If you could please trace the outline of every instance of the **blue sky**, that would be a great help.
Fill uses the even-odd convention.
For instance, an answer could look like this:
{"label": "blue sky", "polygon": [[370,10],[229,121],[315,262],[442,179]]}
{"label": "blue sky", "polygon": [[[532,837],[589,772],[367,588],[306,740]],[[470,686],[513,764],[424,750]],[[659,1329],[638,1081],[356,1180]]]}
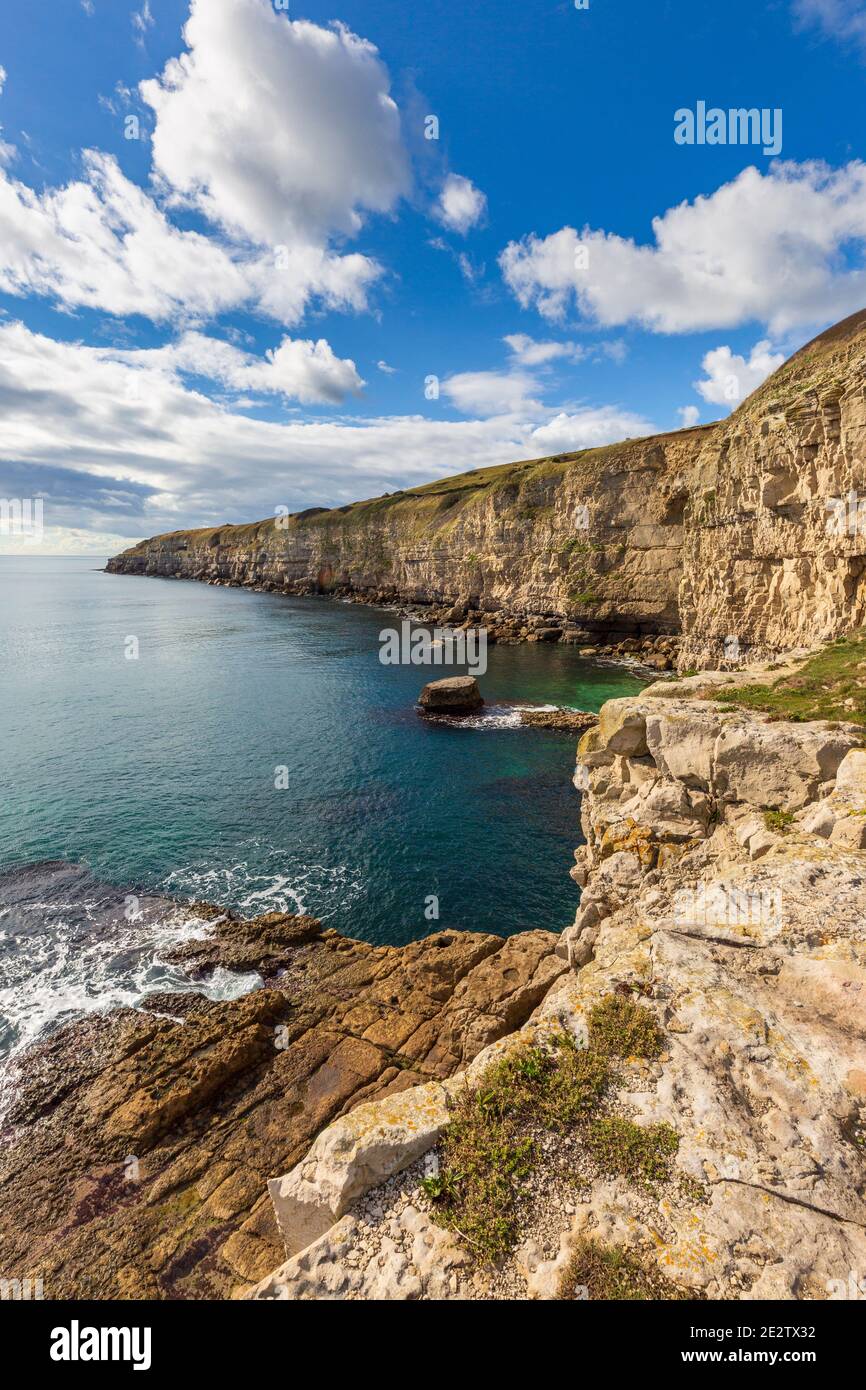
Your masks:
{"label": "blue sky", "polygon": [[[0,498],[43,498],[45,529],[38,537],[0,534],[0,551],[108,553],[158,530],[267,516],[278,508],[336,504],[466,469],[719,418],[810,335],[864,304],[866,7],[849,0],[732,0],[724,6],[601,0],[465,6],[443,0],[327,4],[254,0],[59,0],[50,7],[5,7],[0,32]],[[759,143],[677,144],[675,114],[706,108],[780,111],[781,153],[774,159]]]}

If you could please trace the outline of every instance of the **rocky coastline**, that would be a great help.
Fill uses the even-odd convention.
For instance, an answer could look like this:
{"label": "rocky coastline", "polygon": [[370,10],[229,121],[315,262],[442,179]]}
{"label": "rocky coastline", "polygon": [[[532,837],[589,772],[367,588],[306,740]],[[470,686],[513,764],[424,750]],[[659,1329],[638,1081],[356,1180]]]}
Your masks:
{"label": "rocky coastline", "polygon": [[[448,930],[399,949],[349,940],[307,918],[274,913],[248,921],[200,904],[194,910],[208,930],[172,950],[172,960],[199,982],[221,969],[260,976],[262,986],[234,1001],[212,1001],[199,992],[148,996],[142,1007],[87,1017],[60,1030],[18,1060],[15,1103],[4,1115],[0,1167],[0,1257],[58,1298],[453,1299],[558,1298],[582,1250],[616,1250],[656,1297],[806,1300],[849,1296],[849,1272],[866,1269],[866,738],[862,722],[815,718],[794,722],[726,700],[731,675],[705,673],[607,702],[577,747],[584,838],[571,873],[583,890],[575,921],[560,934],[536,929],[506,938]],[[618,1048],[597,1127],[535,1125],[533,1169],[514,1199],[514,1242],[495,1261],[484,1260],[440,1206],[452,1122],[474,1086],[487,1095],[496,1067],[557,1054],[564,1038],[593,1058],[600,1013],[632,1010],[655,1045]],[[598,1142],[599,1133],[628,1138],[629,1148],[664,1134],[666,1151],[641,1178]],[[803,661],[750,673],[751,680],[803,685]]]}
{"label": "rocky coastline", "polygon": [[723,422],[569,454],[482,469],[349,505],[273,516],[269,520],[170,533],[143,541],[108,562],[109,573],[191,579],[291,595],[318,594],[394,606],[432,622],[485,626],[494,641],[557,641],[645,656],[658,669],[716,669],[777,659],[793,650],[841,635],[866,622],[866,561],[856,497],[866,489],[866,312],[860,312],[806,344]]}
{"label": "rocky coastline", "polygon": [[[843,1297],[866,1270],[866,641],[844,641],[866,622],[866,549],[860,527],[830,527],[827,514],[866,485],[866,312],[808,343],[723,423],[474,473],[349,506],[155,537],[110,560],[108,571],[373,602],[454,627],[484,625],[494,641],[556,642],[680,675],[605,705],[577,744],[582,833],[571,874],[583,891],[575,921],[561,933],[540,929],[503,937],[448,930],[399,949],[346,939],[310,920],[276,913],[248,921],[200,907],[207,934],[176,949],[175,961],[200,981],[217,969],[257,973],[263,985],[233,1002],[169,993],[64,1027],[15,1063],[15,1101],[4,1115],[0,1159],[0,1268],[42,1281],[50,1298],[463,1299],[575,1297],[573,1271],[589,1246],[631,1263],[645,1285],[677,1298],[806,1300]],[[466,1174],[491,1172],[505,1149],[515,1160],[490,1191],[510,1219],[494,1221]],[[496,1229],[495,1260],[461,1220],[472,1196],[472,1231]],[[474,1123],[474,1163],[461,1169],[453,1157]]]}
{"label": "rocky coastline", "polygon": [[198,981],[220,969],[261,976],[263,986],[233,1001],[214,1001],[199,993],[150,995],[139,1008],[90,1015],[59,1030],[9,1064],[12,1101],[0,1127],[0,1267],[21,1277],[40,1278],[47,1299],[225,1298],[244,1289],[279,1263],[282,1251],[266,1181],[302,1157],[322,1127],[354,1107],[454,1073],[490,1043],[522,1025],[566,966],[556,954],[557,936],[549,931],[523,932],[508,938],[469,932],[439,932],[403,948],[373,946],[322,928],[314,919],[274,913],[248,921],[202,904],[192,910],[209,928],[208,935],[175,948],[170,956]]}
{"label": "rocky coastline", "polygon": [[[821,720],[790,723],[695,696],[688,682],[667,682],[607,704],[577,749],[586,842],[576,853],[575,877],[585,888],[575,923],[558,940],[557,955],[568,964],[522,1029],[482,1050],[462,1073],[357,1109],[321,1133],[302,1162],[269,1184],[288,1258],[251,1291],[256,1299],[466,1299],[563,1297],[563,1280],[583,1250],[613,1251],[641,1272],[654,1297],[803,1300],[852,1297],[851,1272],[866,1269],[866,809],[864,725]],[[565,1035],[593,1048],[600,1012],[608,1017],[631,1013],[657,1043],[617,1047],[616,1104],[594,1127],[534,1131],[538,1157],[517,1196],[514,1246],[493,1263],[479,1259],[458,1218],[443,1220],[442,1193],[451,1194],[447,1142],[455,1112],[500,1085],[509,1057],[521,1077]],[[666,1154],[644,1172],[629,1164],[642,1145],[664,1134]],[[598,1144],[599,1133],[629,1139],[625,1153]]]}

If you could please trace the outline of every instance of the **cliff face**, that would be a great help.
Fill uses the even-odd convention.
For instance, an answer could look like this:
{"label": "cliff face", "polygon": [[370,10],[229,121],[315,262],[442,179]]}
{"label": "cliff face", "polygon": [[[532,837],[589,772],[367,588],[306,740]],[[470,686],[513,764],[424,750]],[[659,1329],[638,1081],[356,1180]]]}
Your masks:
{"label": "cliff face", "polygon": [[[463,1073],[357,1109],[322,1132],[303,1161],[269,1187],[289,1258],[253,1291],[257,1298],[552,1298],[581,1241],[613,1247],[674,1287],[665,1294],[727,1299],[848,1299],[866,1264],[866,1162],[863,1145],[866,1106],[866,768],[861,727],[823,721],[788,724],[685,695],[689,683],[666,682],[603,706],[599,724],[579,744],[585,843],[576,853],[575,875],[585,888],[576,921],[557,946],[569,965],[521,1031],[486,1048]],[[514,1247],[497,1269],[477,1258],[456,1221],[449,1228],[425,1175],[447,1173],[446,1133],[467,1085],[488,1096],[492,1066],[533,1046],[555,1054],[562,1030],[592,1051],[594,1010],[610,999],[637,1001],[659,1030],[660,1046],[642,1051],[631,1036],[620,1049],[614,1124],[637,1145],[664,1131],[672,1158],[648,1176],[598,1146],[595,1130],[578,1117],[541,1140],[521,1190]]]}
{"label": "cliff face", "polygon": [[756,656],[826,640],[866,621],[866,315],[862,311],[802,348],[706,440],[693,473],[684,530],[683,571],[679,602],[684,641],[680,665],[694,667],[720,665],[726,636],[734,636]]}
{"label": "cliff face", "polygon": [[169,534],[140,544],[109,563],[111,572],[166,575],[250,585],[287,592],[352,592],[367,597],[395,597],[420,603],[465,604],[488,613],[571,615],[597,630],[678,631],[677,593],[681,569],[683,478],[707,431],[698,429],[575,454],[482,470],[348,507],[276,518],[257,524]]}
{"label": "cliff face", "polygon": [[712,666],[772,654],[844,632],[866,619],[866,501],[858,517],[859,489],[866,493],[864,365],[866,361],[866,312],[854,316],[803,348],[723,423],[607,447],[483,470],[334,510],[315,510],[252,524],[173,533],[142,542],[108,563],[113,573],[160,575],[250,586],[290,593],[354,593],[360,597],[469,608],[492,618],[529,615],[564,618],[598,634],[682,632],[681,666]]}

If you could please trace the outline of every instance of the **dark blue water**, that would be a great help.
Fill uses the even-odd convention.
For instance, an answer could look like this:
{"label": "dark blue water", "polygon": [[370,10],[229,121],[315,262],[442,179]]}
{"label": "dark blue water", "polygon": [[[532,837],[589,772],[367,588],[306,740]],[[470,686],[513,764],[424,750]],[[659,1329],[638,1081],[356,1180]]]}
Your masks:
{"label": "dark blue water", "polygon": [[[552,703],[597,709],[604,699],[638,689],[639,681],[618,668],[593,666],[570,649],[540,645],[490,648],[481,688],[492,708],[471,727],[449,727],[420,719],[414,704],[423,680],[450,672],[380,664],[378,635],[397,615],[321,599],[293,599],[176,581],[105,575],[98,560],[0,557],[0,736],[4,753],[0,805],[0,870],[53,859],[88,867],[91,882],[229,905],[248,915],[274,908],[309,911],[348,935],[397,945],[439,928],[466,928],[506,934],[537,926],[560,931],[573,917],[578,893],[567,873],[579,835],[579,797],[572,787],[574,737],[519,726],[501,702]],[[0,895],[0,930],[6,929],[7,957],[37,951]],[[52,985],[68,985],[77,952],[51,950]],[[138,639],[138,660],[125,659],[130,636]],[[438,899],[439,919],[424,916],[432,896]],[[287,768],[287,788],[274,788],[279,767]]]}

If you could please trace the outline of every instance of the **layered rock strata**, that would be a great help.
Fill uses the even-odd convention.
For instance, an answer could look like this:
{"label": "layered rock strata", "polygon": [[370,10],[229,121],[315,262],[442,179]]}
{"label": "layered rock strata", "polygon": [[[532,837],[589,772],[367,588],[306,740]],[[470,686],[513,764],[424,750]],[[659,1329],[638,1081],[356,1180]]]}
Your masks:
{"label": "layered rock strata", "polygon": [[210,934],[177,947],[172,955],[199,979],[219,968],[259,973],[266,985],[232,1002],[213,1002],[199,993],[152,995],[141,1009],[122,1009],[73,1023],[26,1053],[10,1079],[17,1097],[4,1115],[0,1153],[0,1267],[8,1277],[42,1278],[46,1298],[220,1298],[262,1276],[283,1257],[266,1182],[300,1159],[324,1125],[372,1098],[394,1097],[420,1083],[437,1085],[489,1044],[524,1022],[565,966],[554,954],[557,937],[541,930],[510,937],[444,931],[401,949],[350,941],[306,918],[272,914],[245,922],[202,909]]}
{"label": "layered rock strata", "polygon": [[[144,541],[109,562],[109,571],[244,585],[285,594],[334,593],[371,601],[421,604],[435,621],[485,623],[498,640],[613,641],[682,634],[678,668],[736,666],[830,638],[866,620],[866,314],[860,312],[804,347],[730,416],[717,424],[554,457],[484,469],[352,505],[274,517],[258,523],[176,532]],[[663,667],[670,653],[659,647],[648,654]]]}

